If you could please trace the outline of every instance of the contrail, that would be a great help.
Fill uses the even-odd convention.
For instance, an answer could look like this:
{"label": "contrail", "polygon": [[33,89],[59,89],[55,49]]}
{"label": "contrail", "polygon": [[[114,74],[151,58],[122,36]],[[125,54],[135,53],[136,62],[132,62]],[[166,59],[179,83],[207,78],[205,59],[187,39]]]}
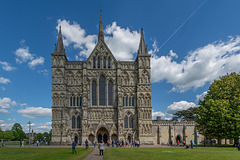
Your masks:
{"label": "contrail", "polygon": [[204,5],[207,0],[206,0],[202,3],[201,4],[188,18],[174,31],[171,35],[159,48],[159,51],[173,36],[184,26],[182,25],[186,25],[185,24],[198,10]]}

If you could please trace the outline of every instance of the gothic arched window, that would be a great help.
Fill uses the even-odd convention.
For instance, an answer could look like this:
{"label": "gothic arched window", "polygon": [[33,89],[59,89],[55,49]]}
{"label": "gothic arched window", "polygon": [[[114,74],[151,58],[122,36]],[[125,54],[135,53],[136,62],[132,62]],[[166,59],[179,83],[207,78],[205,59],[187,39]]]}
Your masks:
{"label": "gothic arched window", "polygon": [[96,60],[94,56],[93,61],[93,68],[96,68]]}
{"label": "gothic arched window", "polygon": [[75,129],[75,116],[72,116],[72,128]]}
{"label": "gothic arched window", "polygon": [[128,128],[128,117],[129,116],[125,115],[124,120],[124,128]]}
{"label": "gothic arched window", "polygon": [[80,97],[80,102],[79,106],[82,106],[82,97]]}
{"label": "gothic arched window", "polygon": [[129,101],[128,105],[131,106],[132,106],[131,103],[131,96],[129,96]]}
{"label": "gothic arched window", "polygon": [[106,67],[106,58],[104,56],[103,63],[105,69]]}
{"label": "gothic arched window", "polygon": [[92,105],[97,105],[97,85],[95,81],[93,81],[92,84]]}
{"label": "gothic arched window", "polygon": [[76,106],[79,106],[79,96],[77,96],[77,101]]}
{"label": "gothic arched window", "polygon": [[105,83],[105,77],[104,76],[100,76],[99,83],[99,105],[106,105],[105,98],[106,98],[105,93],[106,83],[105,85],[106,81]]}
{"label": "gothic arched window", "polygon": [[133,128],[133,119],[132,114],[129,118],[129,128]]}
{"label": "gothic arched window", "polygon": [[124,98],[123,96],[122,101],[123,106],[125,106],[125,96]]}
{"label": "gothic arched window", "polygon": [[132,106],[134,106],[134,96],[132,96]]}
{"label": "gothic arched window", "polygon": [[77,121],[77,128],[80,128],[80,116],[78,114]]}
{"label": "gothic arched window", "polygon": [[109,81],[108,86],[108,105],[111,105],[109,106],[113,105],[113,85],[112,81]]}
{"label": "gothic arched window", "polygon": [[100,57],[98,57],[98,68],[100,68]]}
{"label": "gothic arched window", "polygon": [[111,68],[111,58],[109,56],[108,61],[108,68]]}
{"label": "gothic arched window", "polygon": [[75,106],[75,96],[73,96],[73,106]]}
{"label": "gothic arched window", "polygon": [[70,105],[71,107],[73,103],[72,100],[72,95],[70,98]]}

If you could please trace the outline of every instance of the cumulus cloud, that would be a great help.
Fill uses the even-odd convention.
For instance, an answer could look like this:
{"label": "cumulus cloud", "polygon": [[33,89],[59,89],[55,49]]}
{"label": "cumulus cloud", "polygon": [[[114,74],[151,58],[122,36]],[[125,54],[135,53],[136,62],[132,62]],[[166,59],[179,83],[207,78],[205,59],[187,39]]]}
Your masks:
{"label": "cumulus cloud", "polygon": [[[136,53],[138,48],[138,46],[140,39],[140,35],[141,34],[136,31],[132,31],[128,28],[123,28],[119,26],[118,27],[116,22],[111,23],[113,24],[107,26],[105,30],[106,35],[105,36],[105,41],[112,52],[116,58],[116,59],[121,60],[132,60],[134,53]],[[86,35],[86,31],[77,23],[75,22],[71,23],[70,21],[58,19],[58,26],[55,28],[58,29],[61,24],[62,36],[63,34],[63,40],[65,47],[67,47],[72,44],[75,49],[79,49],[80,51],[78,55],[76,55],[76,59],[79,60],[81,56],[86,57],[88,57],[94,48],[96,44],[97,40],[97,35]]]}
{"label": "cumulus cloud", "polygon": [[0,83],[2,84],[6,84],[12,82],[8,79],[3,77],[0,77]]}
{"label": "cumulus cloud", "polygon": [[152,110],[152,119],[156,119],[157,116],[160,116],[161,118],[165,117],[165,113],[164,113],[160,111],[158,111]]}
{"label": "cumulus cloud", "polygon": [[33,68],[38,65],[43,65],[44,63],[44,58],[43,57],[39,57],[29,62],[28,64],[30,68]]}
{"label": "cumulus cloud", "polygon": [[16,62],[21,64],[27,62],[28,62],[28,66],[32,69],[34,69],[35,66],[44,64],[44,58],[42,57],[38,57],[34,54],[30,53],[29,48],[28,46],[24,46],[25,41],[23,39],[20,43],[22,46],[15,51],[16,58]]}
{"label": "cumulus cloud", "polygon": [[11,71],[17,68],[11,66],[8,62],[0,61],[0,64],[3,70],[7,71]]}
{"label": "cumulus cloud", "polygon": [[203,100],[205,96],[206,96],[208,91],[203,92],[202,94],[198,95],[196,95],[196,99],[197,98],[195,103],[198,104],[199,100]]}
{"label": "cumulus cloud", "polygon": [[18,110],[18,113],[22,114],[23,117],[33,118],[40,117],[48,117],[52,115],[52,110],[50,108],[36,107],[27,107],[24,109]]}
{"label": "cumulus cloud", "polygon": [[219,77],[231,72],[239,72],[240,70],[238,66],[240,65],[240,53],[239,55],[240,47],[240,36],[232,37],[225,42],[221,41],[217,41],[215,42],[199,48],[193,51],[190,51],[186,57],[180,63],[176,62],[173,58],[177,58],[177,54],[170,51],[169,56],[163,56],[159,57],[155,54],[152,55],[151,63],[152,71],[152,82],[158,82],[162,80],[167,80],[167,82],[173,84],[174,86],[172,90],[175,91],[185,92],[187,90],[194,88],[195,89],[204,86],[207,82],[211,82],[215,79],[218,79]]}
{"label": "cumulus cloud", "polygon": [[18,104],[16,102],[7,97],[3,97],[5,98],[0,98],[0,113],[9,113],[9,111],[7,109],[13,106],[16,106]]}
{"label": "cumulus cloud", "polygon": [[132,31],[128,28],[123,28],[119,26],[118,27],[116,22],[113,22],[110,26],[109,24],[105,30],[106,32],[105,40],[107,44],[117,60],[133,60],[133,57],[134,55],[137,51],[140,39],[140,33],[139,33],[136,31]]}
{"label": "cumulus cloud", "polygon": [[6,122],[4,120],[0,120],[0,124]]}
{"label": "cumulus cloud", "polygon": [[182,101],[178,102],[175,102],[169,106],[167,107],[166,114],[170,115],[170,116],[177,112],[178,111],[185,110],[192,107],[196,107],[196,104],[192,102]]}

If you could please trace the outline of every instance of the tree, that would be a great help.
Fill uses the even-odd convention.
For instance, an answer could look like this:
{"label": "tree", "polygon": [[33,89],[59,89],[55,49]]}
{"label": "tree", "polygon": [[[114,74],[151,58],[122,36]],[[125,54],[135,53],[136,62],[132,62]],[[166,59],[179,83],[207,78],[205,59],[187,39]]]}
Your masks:
{"label": "tree", "polygon": [[219,79],[214,81],[211,85],[207,94],[204,98],[204,100],[199,102],[200,107],[198,107],[197,111],[196,122],[199,124],[197,125],[199,132],[208,138],[215,138],[220,139],[224,138],[238,140],[240,135],[240,75],[236,73],[231,73],[224,76]]}
{"label": "tree", "polygon": [[13,132],[10,130],[6,130],[4,133],[4,139],[8,139],[13,140],[14,138]]}
{"label": "tree", "polygon": [[0,139],[4,138],[3,137],[3,132],[1,128],[0,129]]}
{"label": "tree", "polygon": [[52,132],[52,128],[49,132],[49,139],[51,142]]}
{"label": "tree", "polygon": [[172,115],[174,115],[177,116],[173,118],[175,118],[179,119],[178,118],[189,121],[194,121],[196,119],[197,109],[196,107],[192,107],[188,108],[189,109],[179,111]]}
{"label": "tree", "polygon": [[25,139],[26,138],[26,134],[25,133],[22,129],[22,127],[19,123],[15,123],[12,128],[11,131],[13,132],[14,138],[15,139]]}
{"label": "tree", "polygon": [[38,133],[37,135],[37,139],[40,140],[41,140],[42,137],[43,139],[42,133]]}

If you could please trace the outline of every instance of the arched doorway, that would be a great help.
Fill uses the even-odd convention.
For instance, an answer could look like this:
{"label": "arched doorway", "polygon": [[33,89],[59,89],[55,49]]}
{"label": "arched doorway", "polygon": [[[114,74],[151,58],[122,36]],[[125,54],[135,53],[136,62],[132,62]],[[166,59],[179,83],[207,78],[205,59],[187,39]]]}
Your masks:
{"label": "arched doorway", "polygon": [[131,141],[131,136],[129,134],[127,138],[129,142],[130,145]]}
{"label": "arched doorway", "polygon": [[109,139],[109,134],[107,129],[103,127],[102,127],[97,131],[98,143],[102,142],[100,141],[103,140],[104,142],[104,144],[105,142],[106,144]]}
{"label": "arched doorway", "polygon": [[75,136],[74,139],[75,143],[78,144],[78,136]]}
{"label": "arched doorway", "polygon": [[181,141],[181,136],[179,135],[177,135],[176,140],[177,143],[178,139],[180,143]]}

